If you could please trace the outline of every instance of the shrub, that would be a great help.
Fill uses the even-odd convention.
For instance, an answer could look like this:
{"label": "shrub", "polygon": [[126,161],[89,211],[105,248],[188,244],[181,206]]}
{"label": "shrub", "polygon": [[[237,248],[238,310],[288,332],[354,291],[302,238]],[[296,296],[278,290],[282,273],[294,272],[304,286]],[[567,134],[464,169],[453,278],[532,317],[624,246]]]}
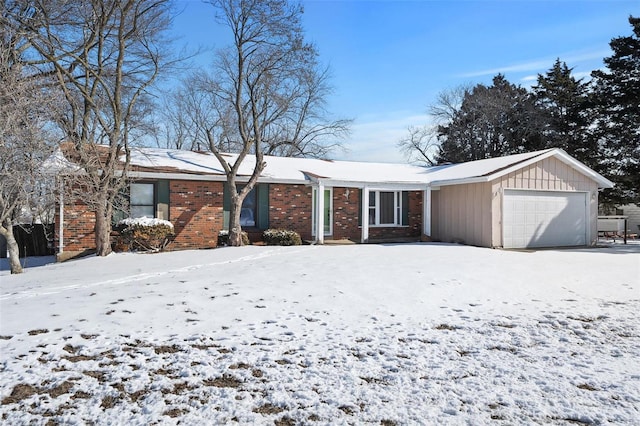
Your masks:
{"label": "shrub", "polygon": [[263,232],[263,239],[267,245],[278,245],[282,246],[301,245],[302,241],[300,236],[297,232],[289,230],[281,229],[268,229]]}
{"label": "shrub", "polygon": [[119,221],[116,229],[120,232],[120,241],[132,250],[151,251],[160,251],[164,249],[169,242],[171,242],[174,236],[174,228],[172,223],[168,221],[143,217],[144,218],[126,219]]}
{"label": "shrub", "polygon": [[[218,246],[228,246],[229,244],[229,231],[227,230],[223,230],[218,232]],[[242,244],[245,245],[251,245],[248,235],[245,231],[241,231]]]}

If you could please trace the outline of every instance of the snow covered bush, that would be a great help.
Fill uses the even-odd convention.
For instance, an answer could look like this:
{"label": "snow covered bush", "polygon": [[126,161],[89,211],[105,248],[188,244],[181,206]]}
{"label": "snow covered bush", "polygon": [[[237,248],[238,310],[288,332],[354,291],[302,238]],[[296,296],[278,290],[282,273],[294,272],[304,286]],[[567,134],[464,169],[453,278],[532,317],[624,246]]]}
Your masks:
{"label": "snow covered bush", "polygon": [[278,245],[282,246],[301,245],[302,241],[300,236],[297,232],[289,230],[281,229],[268,229],[263,232],[263,239],[267,245]]}
{"label": "snow covered bush", "polygon": [[116,228],[120,235],[120,242],[131,250],[152,251],[162,251],[166,246],[174,238],[174,228],[172,223],[165,220],[144,217],[134,219],[130,218],[119,221]]}
{"label": "snow covered bush", "polygon": [[[229,244],[229,234],[228,230],[223,230],[218,232],[218,246],[228,246]],[[241,236],[243,245],[251,245],[248,235],[245,231],[242,231]]]}

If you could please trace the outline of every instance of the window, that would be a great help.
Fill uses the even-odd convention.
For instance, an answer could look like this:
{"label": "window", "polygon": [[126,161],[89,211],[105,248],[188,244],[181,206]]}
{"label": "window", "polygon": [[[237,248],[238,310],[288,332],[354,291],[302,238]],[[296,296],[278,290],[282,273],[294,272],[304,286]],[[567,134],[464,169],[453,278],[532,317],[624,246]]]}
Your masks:
{"label": "window", "polygon": [[[250,228],[256,228],[262,230],[269,228],[269,185],[265,184],[259,183],[249,192],[243,201],[240,213],[240,226]],[[223,223],[224,229],[228,229],[229,225],[231,202],[230,191],[225,183],[223,207]],[[242,189],[244,185],[238,184],[238,190]]]}
{"label": "window", "polygon": [[403,226],[408,225],[408,191],[369,191],[369,224],[373,226]]}
{"label": "window", "polygon": [[130,217],[134,218],[146,217],[155,218],[155,185],[152,183],[132,183],[130,186],[130,198],[129,202],[130,208]]}
{"label": "window", "polygon": [[256,188],[254,187],[246,196],[244,200],[243,200],[240,217],[240,227],[255,227],[256,225],[257,210],[256,193]]}

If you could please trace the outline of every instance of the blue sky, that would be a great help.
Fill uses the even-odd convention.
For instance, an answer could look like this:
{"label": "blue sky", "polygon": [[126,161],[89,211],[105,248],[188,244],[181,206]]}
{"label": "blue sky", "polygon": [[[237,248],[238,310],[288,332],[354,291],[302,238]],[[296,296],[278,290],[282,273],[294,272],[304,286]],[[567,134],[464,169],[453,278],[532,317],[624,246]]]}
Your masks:
{"label": "blue sky", "polygon": [[[577,78],[603,66],[602,59],[610,55],[609,43],[611,38],[630,35],[629,15],[640,16],[640,0],[428,0],[304,0],[303,23],[308,40],[316,44],[323,62],[330,66],[334,91],[329,99],[329,110],[337,117],[354,119],[351,137],[344,142],[346,150],[335,153],[334,158],[365,161],[402,162],[404,158],[396,145],[409,125],[421,125],[427,122],[426,110],[440,91],[466,83],[489,83],[497,73],[502,73],[513,83],[529,86],[534,84],[538,73],[545,73],[558,57],[572,67]],[[198,0],[177,0],[178,8],[183,10],[175,21],[174,34],[181,38],[178,42],[193,48],[198,46],[214,49],[228,45],[228,31],[215,22],[213,7]],[[210,63],[212,51],[196,57],[196,62],[205,66]]]}

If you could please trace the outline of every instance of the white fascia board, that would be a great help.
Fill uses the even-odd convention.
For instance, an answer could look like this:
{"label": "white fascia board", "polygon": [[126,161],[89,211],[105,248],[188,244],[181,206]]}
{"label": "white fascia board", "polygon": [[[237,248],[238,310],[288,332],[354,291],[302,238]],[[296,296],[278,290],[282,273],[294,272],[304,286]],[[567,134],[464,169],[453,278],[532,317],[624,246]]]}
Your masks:
{"label": "white fascia board", "polygon": [[326,187],[339,187],[363,189],[366,187],[369,190],[425,190],[429,184],[426,182],[375,182],[353,181],[327,179],[319,178],[317,182],[321,183]]}
{"label": "white fascia board", "polygon": [[446,180],[434,181],[430,183],[430,185],[434,191],[440,188],[439,187],[443,186],[458,185],[463,184],[478,183],[487,182],[491,179],[485,176],[480,177],[475,177],[465,178]]}
{"label": "white fascia board", "polygon": [[226,176],[222,175],[209,175],[191,174],[171,173],[149,172],[145,172],[129,171],[127,174],[129,179],[155,179],[178,180],[185,180],[208,181],[226,181]]}
{"label": "white fascia board", "polygon": [[611,181],[605,177],[595,171],[576,159],[569,155],[563,150],[558,148],[557,151],[557,158],[561,161],[568,165],[573,167],[578,170],[582,173],[591,178],[598,183],[598,188],[613,188],[615,184]]}
{"label": "white fascia board", "polygon": [[[149,172],[138,172],[134,171],[127,174],[130,179],[155,179],[178,180],[206,181],[219,182],[226,182],[227,180],[226,175],[210,175],[171,173]],[[279,179],[267,177],[262,177],[258,179],[258,183],[267,183],[290,184],[304,185],[309,183],[310,181],[293,179]],[[251,176],[238,176],[236,179],[237,182],[242,183],[247,182]]]}

